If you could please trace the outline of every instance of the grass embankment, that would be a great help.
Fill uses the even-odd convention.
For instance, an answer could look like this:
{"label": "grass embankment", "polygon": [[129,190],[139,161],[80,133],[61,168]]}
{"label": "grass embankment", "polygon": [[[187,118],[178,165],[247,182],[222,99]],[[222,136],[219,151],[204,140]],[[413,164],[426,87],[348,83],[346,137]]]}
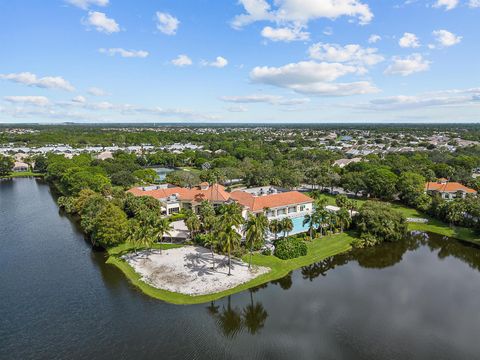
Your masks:
{"label": "grass embankment", "polygon": [[[418,223],[410,222],[408,225],[408,229],[412,231],[421,231],[433,233],[454,238],[460,240],[480,245],[480,237],[473,229],[457,226],[451,226],[448,224],[432,217],[413,208],[406,207],[405,205],[397,203],[392,203],[392,207],[403,214],[406,218],[423,218],[428,220],[428,223]],[[335,205],[335,196],[329,195],[325,195],[328,200],[328,205]],[[362,199],[355,199],[358,208],[360,206],[367,200]]]}
{"label": "grass embankment", "polygon": [[[293,270],[318,262],[324,259],[350,250],[353,237],[347,233],[342,234],[332,235],[317,239],[307,243],[308,249],[308,255],[299,258],[288,260],[281,260],[272,255],[268,256],[259,254],[255,254],[252,259],[253,264],[259,266],[265,266],[271,269],[268,273],[261,275],[250,281],[233,288],[224,291],[206,295],[192,296],[168,291],[155,288],[142,281],[140,277],[128,263],[121,259],[121,255],[133,250],[131,246],[127,244],[108,250],[109,256],[107,263],[115,265],[125,274],[132,284],[136,286],[143,292],[151,297],[175,304],[197,304],[212,301],[283,277]],[[168,244],[158,244],[153,247],[165,249],[178,247],[182,245]],[[244,256],[243,261],[249,262],[249,254]]]}
{"label": "grass embankment", "polygon": [[29,171],[27,172],[13,172],[9,175],[5,176],[1,176],[0,178],[11,178],[28,177],[42,177],[45,175],[41,173],[37,173]]}

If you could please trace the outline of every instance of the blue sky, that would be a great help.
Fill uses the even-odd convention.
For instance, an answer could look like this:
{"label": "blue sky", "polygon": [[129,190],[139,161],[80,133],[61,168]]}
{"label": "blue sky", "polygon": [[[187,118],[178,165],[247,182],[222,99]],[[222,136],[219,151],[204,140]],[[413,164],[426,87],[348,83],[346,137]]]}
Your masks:
{"label": "blue sky", "polygon": [[60,123],[65,121],[84,122],[263,122],[315,123],[336,122],[480,122],[480,0],[155,0],[82,0],[4,1],[0,3],[0,122],[37,122]]}

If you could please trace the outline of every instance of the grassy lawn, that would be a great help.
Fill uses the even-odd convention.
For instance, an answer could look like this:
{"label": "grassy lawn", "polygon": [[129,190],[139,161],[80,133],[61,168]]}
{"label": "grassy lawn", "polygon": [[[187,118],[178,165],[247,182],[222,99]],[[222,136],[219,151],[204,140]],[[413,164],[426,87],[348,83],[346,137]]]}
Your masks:
{"label": "grassy lawn", "polygon": [[45,174],[30,172],[32,171],[27,171],[29,172],[14,172],[7,176],[3,176],[0,178],[9,178],[26,177],[43,177],[44,175]]}
{"label": "grassy lawn", "polygon": [[[409,223],[408,228],[413,231],[414,230],[435,233],[441,235],[446,236],[480,245],[480,236],[472,229],[456,226],[451,226],[439,220],[433,218],[413,208],[406,207],[405,205],[397,203],[392,203],[392,207],[403,214],[406,218],[423,218],[428,219],[428,223]],[[335,195],[323,194],[328,200],[328,205],[335,205]],[[355,201],[358,207],[362,205],[366,200],[362,199],[356,199]]]}
{"label": "grassy lawn", "polygon": [[[211,301],[260,285],[264,283],[284,277],[291,271],[311,264],[317,262],[334,255],[345,252],[350,250],[353,237],[347,233],[332,235],[318,239],[308,243],[308,255],[296,259],[286,260],[282,260],[272,256],[267,256],[259,254],[254,255],[252,261],[254,265],[270,267],[271,271],[237,287],[224,291],[206,295],[194,296],[185,295],[155,288],[142,281],[140,277],[129,264],[122,260],[119,256],[132,250],[131,246],[127,244],[108,250],[109,256],[107,263],[115,265],[125,274],[132,284],[138,287],[141,291],[150,296],[170,303],[179,304],[197,304]],[[181,246],[172,244],[159,244],[154,247],[165,249]],[[242,259],[246,262],[249,262],[249,254]]]}

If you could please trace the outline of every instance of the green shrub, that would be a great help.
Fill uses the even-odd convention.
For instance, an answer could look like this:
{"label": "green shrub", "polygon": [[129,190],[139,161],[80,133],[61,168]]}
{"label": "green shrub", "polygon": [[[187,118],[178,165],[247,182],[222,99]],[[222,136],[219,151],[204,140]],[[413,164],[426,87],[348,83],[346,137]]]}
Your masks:
{"label": "green shrub", "polygon": [[282,260],[286,260],[295,258],[307,255],[307,247],[306,243],[302,240],[298,238],[286,238],[276,242],[275,247],[274,255]]}
{"label": "green shrub", "polygon": [[269,256],[273,255],[272,254],[272,253],[271,249],[267,248],[266,248],[262,251],[262,255]]}

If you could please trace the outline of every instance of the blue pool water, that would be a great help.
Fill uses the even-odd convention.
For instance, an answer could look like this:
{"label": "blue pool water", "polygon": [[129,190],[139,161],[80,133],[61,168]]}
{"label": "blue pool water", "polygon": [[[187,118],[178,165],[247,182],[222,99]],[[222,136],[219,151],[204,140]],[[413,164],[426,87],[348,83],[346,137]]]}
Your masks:
{"label": "blue pool water", "polygon": [[308,224],[303,225],[304,217],[305,216],[299,216],[301,217],[292,218],[293,225],[293,229],[290,235],[293,235],[306,232],[309,230]]}

